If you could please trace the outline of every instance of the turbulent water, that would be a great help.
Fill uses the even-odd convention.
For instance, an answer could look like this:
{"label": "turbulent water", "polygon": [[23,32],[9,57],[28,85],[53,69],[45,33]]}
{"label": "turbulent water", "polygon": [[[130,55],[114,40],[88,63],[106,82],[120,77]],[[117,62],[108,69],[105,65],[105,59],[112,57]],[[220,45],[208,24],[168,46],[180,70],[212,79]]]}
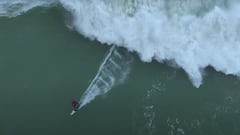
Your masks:
{"label": "turbulent water", "polygon": [[2,0],[0,3],[0,16],[14,17],[23,13],[35,7],[40,6],[49,7],[57,5],[63,6],[66,10],[72,14],[73,18],[72,27],[81,34],[91,39],[94,39],[106,44],[112,44],[124,47],[131,51],[137,52],[143,61],[149,62],[154,59],[160,62],[169,61],[182,68],[188,75],[194,86],[199,87],[203,81],[202,73],[206,67],[211,66],[217,71],[238,76],[240,76],[240,63],[238,59],[240,56],[240,13],[240,3],[236,0],[147,0],[58,0]]}
{"label": "turbulent water", "polygon": [[240,42],[239,38],[240,32],[240,25],[239,21],[240,17],[238,13],[240,7],[237,2],[223,0],[219,1],[179,0],[181,1],[169,0],[158,0],[152,1],[148,0],[122,1],[117,0],[113,1],[105,0],[100,1],[90,0],[81,0],[67,1],[61,0],[62,5],[75,16],[73,24],[76,30],[82,34],[90,38],[95,39],[103,43],[114,44],[124,47],[132,51],[136,51],[143,61],[150,61],[154,59],[160,62],[166,61],[172,61],[185,70],[196,87],[199,87],[202,82],[202,70],[208,66],[211,66],[217,70],[225,73],[226,74],[240,75],[240,63],[236,58],[240,57]]}

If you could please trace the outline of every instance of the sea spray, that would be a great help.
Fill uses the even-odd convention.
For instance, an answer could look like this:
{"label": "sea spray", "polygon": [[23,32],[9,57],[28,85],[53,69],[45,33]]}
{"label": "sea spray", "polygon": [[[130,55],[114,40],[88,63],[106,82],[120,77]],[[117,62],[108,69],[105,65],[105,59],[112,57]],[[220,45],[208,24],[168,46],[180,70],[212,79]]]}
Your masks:
{"label": "sea spray", "polygon": [[97,96],[106,94],[107,92],[111,90],[112,87],[121,83],[125,80],[130,70],[130,65],[133,59],[133,58],[130,53],[126,50],[122,48],[118,48],[114,46],[112,46],[104,60],[100,66],[98,71],[96,75],[86,90],[83,94],[79,102],[80,104],[80,108],[84,106],[96,98]]}

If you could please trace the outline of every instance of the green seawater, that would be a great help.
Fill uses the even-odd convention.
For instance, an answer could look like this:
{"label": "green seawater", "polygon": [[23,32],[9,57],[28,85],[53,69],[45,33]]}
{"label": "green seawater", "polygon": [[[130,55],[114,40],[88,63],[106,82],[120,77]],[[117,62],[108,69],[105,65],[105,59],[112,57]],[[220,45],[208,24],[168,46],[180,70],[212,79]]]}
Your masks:
{"label": "green seawater", "polygon": [[217,72],[211,68],[205,69],[205,75],[203,85],[199,88],[194,87],[183,70],[179,68],[174,68],[165,63],[158,63],[154,61],[150,63],[143,63],[135,53],[132,54],[135,58],[132,65],[130,73],[124,83],[113,88],[110,92],[103,96],[98,97],[92,102],[88,104],[72,117],[68,116],[72,109],[70,102],[72,98],[79,99],[97,72],[99,66],[110,48],[108,45],[103,45],[96,41],[93,41],[82,36],[78,33],[67,28],[64,22],[69,18],[62,8],[55,7],[50,9],[40,8],[36,8],[22,15],[12,18],[0,17],[0,108],[0,135],[115,135],[223,135],[239,135],[240,131],[240,83],[239,79],[233,76],[228,76]]}

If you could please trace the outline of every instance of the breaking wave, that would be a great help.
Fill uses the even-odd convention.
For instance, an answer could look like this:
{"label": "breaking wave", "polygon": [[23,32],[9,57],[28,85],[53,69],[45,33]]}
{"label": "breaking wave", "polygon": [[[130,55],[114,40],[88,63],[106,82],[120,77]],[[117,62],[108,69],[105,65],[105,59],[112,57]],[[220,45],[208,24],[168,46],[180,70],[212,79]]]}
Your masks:
{"label": "breaking wave", "polygon": [[149,62],[154,59],[160,62],[169,61],[173,61],[187,73],[195,87],[199,87],[202,82],[202,72],[204,68],[211,66],[217,71],[238,76],[240,76],[240,61],[236,58],[240,58],[240,14],[238,14],[240,10],[240,5],[236,1],[220,0],[139,0],[74,0],[70,1],[64,0],[60,1],[66,9],[71,12],[74,17],[73,24],[76,30],[87,37],[98,40],[103,43],[114,44],[127,48],[128,50],[137,52],[143,61]]}
{"label": "breaking wave", "polygon": [[34,7],[39,6],[49,6],[55,3],[63,6],[66,10],[72,14],[73,18],[73,28],[86,37],[97,40],[102,43],[115,45],[124,47],[131,51],[137,52],[143,62],[150,62],[154,59],[161,63],[165,61],[172,61],[186,72],[191,80],[194,86],[199,87],[203,81],[202,72],[206,67],[211,66],[217,71],[237,76],[240,76],[240,62],[238,59],[240,56],[240,4],[238,0],[149,0],[58,0],[4,0],[0,2],[0,16],[15,16],[25,12]]}

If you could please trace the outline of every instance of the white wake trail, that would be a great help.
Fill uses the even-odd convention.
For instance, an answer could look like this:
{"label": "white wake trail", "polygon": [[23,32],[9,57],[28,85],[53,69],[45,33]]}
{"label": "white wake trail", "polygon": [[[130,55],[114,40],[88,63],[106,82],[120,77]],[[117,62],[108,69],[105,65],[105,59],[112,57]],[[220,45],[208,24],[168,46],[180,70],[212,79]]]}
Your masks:
{"label": "white wake trail", "polygon": [[97,96],[106,94],[107,92],[111,90],[112,87],[123,82],[126,78],[130,70],[130,65],[133,58],[130,53],[123,49],[112,46],[109,52],[100,66],[96,75],[92,81],[91,82],[89,86],[83,94],[79,102],[80,104],[80,108],[81,108],[95,99]]}

